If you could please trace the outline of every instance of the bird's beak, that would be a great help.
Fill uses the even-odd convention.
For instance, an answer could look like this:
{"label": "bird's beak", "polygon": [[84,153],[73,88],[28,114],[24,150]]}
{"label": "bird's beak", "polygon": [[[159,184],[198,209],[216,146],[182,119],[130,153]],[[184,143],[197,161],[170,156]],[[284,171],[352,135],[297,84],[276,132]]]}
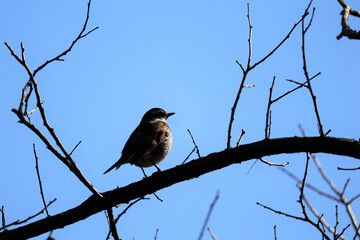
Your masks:
{"label": "bird's beak", "polygon": [[172,113],[167,113],[167,117],[169,117],[175,114],[176,113],[170,112]]}

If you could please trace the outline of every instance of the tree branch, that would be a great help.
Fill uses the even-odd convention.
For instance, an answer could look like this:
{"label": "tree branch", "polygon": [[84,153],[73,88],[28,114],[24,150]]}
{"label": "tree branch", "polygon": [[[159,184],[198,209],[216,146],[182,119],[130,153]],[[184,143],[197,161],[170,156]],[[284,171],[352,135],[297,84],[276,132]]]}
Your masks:
{"label": "tree branch", "polygon": [[35,158],[36,166],[35,166],[37,174],[38,182],[39,182],[40,192],[44,206],[47,216],[51,216],[50,215],[48,211],[47,206],[45,199],[45,197],[43,191],[41,179],[40,177],[40,173],[38,165],[38,157],[36,152],[35,143],[33,143],[33,150]]}
{"label": "tree branch", "polygon": [[308,9],[310,5],[313,1],[311,0],[309,5],[305,12],[305,13],[298,22],[294,24],[294,25],[282,41],[272,50],[264,57],[253,65],[251,65],[252,45],[251,41],[252,35],[252,28],[250,17],[250,8],[248,3],[248,16],[247,14],[249,25],[249,40],[248,38],[249,46],[249,54],[248,59],[247,66],[246,70],[238,61],[236,61],[239,66],[241,67],[243,74],[243,75],[237,95],[236,95],[234,103],[231,109],[230,119],[228,128],[227,145],[227,149],[231,148],[231,135],[233,122],[235,118],[234,119],[236,109],[243,89],[244,88],[244,84],[248,73],[271,56],[273,54],[280,48],[286,40],[290,38],[290,36],[295,29],[304,19],[308,14]]}
{"label": "tree branch", "polygon": [[62,228],[76,222],[121,203],[127,203],[132,200],[146,195],[180,182],[193,179],[209,172],[223,168],[233,164],[259,158],[265,156],[287,153],[308,152],[316,153],[320,152],[346,156],[360,159],[360,145],[358,141],[348,139],[328,137],[294,137],[286,138],[270,139],[252,143],[210,154],[206,156],[161,172],[156,172],[151,176],[142,180],[114,190],[102,193],[103,199],[93,195],[78,206],[72,209],[21,227],[15,229],[0,233],[0,239],[21,239],[33,237],[50,231],[54,229]]}
{"label": "tree branch", "polygon": [[[21,45],[21,58],[15,54],[11,47],[10,47],[6,41],[5,44],[9,50],[12,56],[23,66],[27,73],[30,79],[25,86],[22,91],[22,96],[18,110],[12,108],[12,111],[19,117],[19,122],[24,124],[36,134],[37,134],[53,154],[61,160],[78,178],[92,193],[101,197],[100,193],[93,186],[85,177],[77,166],[75,162],[68,153],[47,120],[44,107],[43,107],[37,83],[35,79],[36,69],[33,74],[25,61],[25,49],[22,42]],[[44,134],[39,130],[35,126],[25,119],[24,115],[27,115],[26,108],[24,113],[22,108],[25,101],[26,105],[30,95],[30,91],[26,97],[26,91],[29,86],[33,87],[35,94],[38,108],[45,127],[52,137],[56,144],[60,149],[64,156],[59,153],[46,138]],[[89,0],[88,7],[88,14],[83,29],[78,38],[85,37],[81,35],[86,28],[87,23],[89,15],[89,11],[91,0]],[[46,66],[45,64],[36,70],[39,70]],[[77,39],[72,43],[74,44],[79,39]],[[71,50],[72,45],[67,51]]]}
{"label": "tree branch", "polygon": [[89,34],[99,28],[97,27],[96,27],[84,34],[84,33],[86,30],[88,21],[90,16],[90,12],[91,0],[89,0],[88,4],[87,5],[87,13],[85,21],[82,29],[76,38],[66,50],[57,56],[47,61],[36,69],[33,74],[35,76],[36,74],[50,63],[54,62],[55,61],[63,61],[62,57],[64,56],[71,51],[74,46],[78,40],[85,37]]}
{"label": "tree branch", "polygon": [[[309,91],[313,101],[314,109],[316,116],[318,124],[318,128],[320,135],[321,136],[325,136],[323,129],[322,123],[321,121],[319,112],[316,100],[316,97],[314,93],[310,82],[310,78],[308,73],[307,66],[305,50],[305,37],[306,33],[310,26],[312,22],[313,14],[307,27],[305,28],[304,18],[303,17],[302,24],[302,45],[301,50],[302,48],[303,69],[304,73],[307,83],[307,87]],[[310,7],[311,3],[311,1],[307,9],[304,14],[304,16],[306,15],[309,7]]]}
{"label": "tree branch", "polygon": [[205,220],[199,236],[198,239],[199,240],[201,240],[203,235],[208,222],[211,215],[213,209],[216,203],[219,198],[219,190],[216,194],[216,195],[212,203],[211,204],[209,209]]}
{"label": "tree branch", "polygon": [[344,0],[337,0],[339,3],[343,8],[343,9],[341,12],[342,17],[341,20],[341,24],[342,28],[341,33],[337,36],[337,40],[339,40],[344,36],[345,36],[349,39],[360,39],[360,31],[356,31],[351,29],[349,25],[348,19],[350,15],[357,16],[355,17],[360,17],[360,12],[354,10],[347,4],[346,4]]}
{"label": "tree branch", "polygon": [[109,225],[110,231],[114,239],[115,240],[120,240],[120,238],[117,231],[116,224],[114,217],[112,208],[111,207],[107,209]]}
{"label": "tree branch", "polygon": [[[17,220],[13,222],[6,225],[5,228],[3,227],[0,228],[0,232],[1,231],[11,226],[15,225],[19,225],[25,223],[30,220],[38,216],[43,213],[44,213],[45,209],[44,207],[42,210],[35,214],[26,218],[27,219],[21,220]],[[48,207],[54,202],[58,199],[55,198],[46,205]],[[1,212],[1,208],[0,210]]]}

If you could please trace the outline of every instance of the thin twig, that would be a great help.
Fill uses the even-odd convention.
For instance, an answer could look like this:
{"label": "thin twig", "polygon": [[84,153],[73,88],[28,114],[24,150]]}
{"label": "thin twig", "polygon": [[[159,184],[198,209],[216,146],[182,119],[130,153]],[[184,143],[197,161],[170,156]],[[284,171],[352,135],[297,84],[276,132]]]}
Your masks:
{"label": "thin twig", "polygon": [[241,145],[240,144],[245,133],[244,129],[242,129],[241,134],[237,143],[237,147]]}
{"label": "thin twig", "polygon": [[2,206],[0,210],[2,215],[2,229],[6,230],[7,225],[6,227],[6,221],[4,209],[4,206]]}
{"label": "thin twig", "polygon": [[286,216],[292,218],[303,221],[305,221],[305,219],[304,218],[293,215],[280,211],[276,210],[272,208],[262,204],[258,202],[256,204],[261,206],[266,209],[278,214]]}
{"label": "thin twig", "polygon": [[38,165],[38,158],[35,147],[35,143],[33,143],[33,150],[35,158],[36,165],[35,166],[37,174],[37,176],[39,184],[41,196],[47,216],[51,216],[50,215],[48,211],[47,206],[44,195],[43,191],[42,184],[40,176],[40,173]]}
{"label": "thin twig", "polygon": [[49,60],[39,67],[32,73],[27,64],[25,58],[25,49],[22,42],[21,45],[21,59],[16,55],[9,45],[5,41],[5,44],[9,50],[12,56],[24,67],[28,74],[30,79],[31,84],[34,89],[35,94],[37,102],[37,106],[39,110],[44,125],[54,140],[56,144],[64,155],[63,157],[51,144],[46,138],[42,132],[38,130],[35,126],[25,119],[23,115],[23,104],[29,97],[26,96],[26,91],[29,85],[29,81],[25,86],[22,92],[22,96],[18,110],[12,108],[12,110],[19,118],[19,122],[24,124],[36,134],[45,143],[49,150],[61,160],[78,178],[92,193],[100,197],[102,197],[101,195],[85,177],[81,172],[58,138],[53,128],[49,124],[47,120],[40,95],[37,84],[34,77],[38,71],[42,69],[48,64],[56,60],[60,60],[60,57],[66,55],[71,49],[79,39],[84,37],[88,34],[83,35],[86,28],[89,17],[90,7],[91,0],[89,0],[88,5],[87,12],[87,16],[82,30],[77,38],[73,42],[69,48],[61,54],[54,58]]}
{"label": "thin twig", "polygon": [[272,163],[267,161],[262,158],[259,158],[260,161],[270,166],[279,166],[283,167],[289,164],[289,162],[287,162],[283,164],[276,163]]}
{"label": "thin twig", "polygon": [[70,153],[70,155],[69,153],[70,157],[75,150],[82,142],[83,141],[79,141],[77,144]]}
{"label": "thin twig", "polygon": [[192,154],[192,153],[196,151],[197,154],[199,158],[201,158],[200,154],[199,149],[192,135],[192,134],[188,128],[187,130],[189,133],[194,145],[194,147],[190,153],[185,159],[182,163],[183,164],[187,161]]}
{"label": "thin twig", "polygon": [[[314,161],[315,165],[317,168],[320,174],[324,180],[329,186],[332,190],[339,198],[339,202],[343,204],[345,206],[346,210],[347,213],[351,220],[352,225],[355,231],[359,231],[358,233],[360,237],[360,231],[358,230],[358,226],[359,226],[355,215],[351,207],[351,206],[350,202],[346,200],[345,193],[345,192],[349,179],[346,183],[342,192],[341,193],[338,189],[330,179],[325,172],[320,163],[320,162],[315,154],[311,154],[311,156]],[[306,136],[305,130],[300,125],[299,127],[301,131],[303,136]]]}
{"label": "thin twig", "polygon": [[246,174],[247,176],[249,174],[259,159],[256,159],[252,165],[251,166]]}
{"label": "thin twig", "polygon": [[54,230],[50,231],[50,232],[46,240],[55,240],[52,236]]}
{"label": "thin twig", "polygon": [[294,26],[292,28],[282,41],[267,55],[262,59],[253,65],[252,64],[251,69],[255,68],[255,67],[263,62],[273,54],[285,41],[289,38],[291,34],[294,30],[305,18],[308,14],[307,10],[306,12],[298,22],[294,24]]}
{"label": "thin twig", "polygon": [[247,15],[249,26],[249,30],[248,47],[249,47],[248,54],[249,52],[248,58],[246,71],[239,62],[237,62],[243,71],[243,75],[239,89],[232,108],[231,109],[231,113],[228,131],[227,146],[228,149],[232,148],[231,147],[231,136],[232,126],[234,119],[234,117],[238,102],[243,89],[245,84],[244,84],[248,73],[250,70],[251,59],[252,51],[252,44],[251,40],[252,36],[252,30],[253,28],[251,24],[250,11],[250,5],[248,2],[247,7],[247,11],[248,11]]}
{"label": "thin twig", "polygon": [[141,197],[137,199],[128,205],[117,217],[115,221],[116,221],[116,224],[121,217],[122,216],[126,213],[128,209],[129,209],[135,204],[141,200],[149,200],[149,198]]}
{"label": "thin twig", "polygon": [[350,178],[348,178],[343,188],[343,192],[342,190],[341,195],[345,195],[344,194],[348,185],[350,181]]}
{"label": "thin twig", "polygon": [[277,240],[276,226],[275,224],[274,227],[274,239]]}
{"label": "thin twig", "polygon": [[[291,93],[303,87],[307,87],[306,84],[307,82],[300,84],[299,86],[285,93],[277,98],[273,100],[273,103],[277,101]],[[310,79],[310,81],[314,79],[316,77],[321,74],[320,71],[319,73],[315,75],[315,76]],[[289,79],[288,81],[290,81]]]}
{"label": "thin twig", "polygon": [[155,235],[154,240],[157,240],[157,236],[158,236],[159,229],[157,227]]}
{"label": "thin twig", "polygon": [[336,219],[335,223],[333,235],[334,239],[337,239],[337,228],[339,224],[338,213],[338,205],[335,205],[335,211],[336,209],[335,216]]}
{"label": "thin twig", "polygon": [[65,56],[66,54],[70,52],[78,40],[85,37],[89,34],[99,28],[97,26],[85,34],[84,33],[86,30],[88,21],[90,16],[90,12],[91,0],[89,0],[87,9],[87,13],[85,21],[82,29],[76,38],[66,50],[57,56],[47,61],[36,69],[33,74],[35,76],[36,74],[50,63],[54,62],[55,61],[59,61],[63,60],[61,58]]}
{"label": "thin twig", "polygon": [[340,191],[338,190],[334,184],[327,175],[322,167],[320,162],[316,155],[315,154],[311,154],[313,160],[320,174],[326,183],[327,183],[334,193],[335,193],[339,196],[341,196],[342,195]]}
{"label": "thin twig", "polygon": [[306,84],[308,82],[302,83],[301,83],[291,79],[285,79],[288,81],[292,83],[294,83],[302,87],[304,86],[307,87]]}
{"label": "thin twig", "polygon": [[[345,206],[346,210],[347,213],[351,220],[353,228],[356,231],[358,227],[358,223],[355,215],[351,207],[350,202],[348,202],[344,194],[345,194],[346,185],[348,184],[347,182],[345,186],[344,187],[344,191],[342,192],[340,192],[334,184],[326,174],[320,163],[320,162],[315,154],[312,154],[313,159],[316,166],[321,175],[324,180],[329,186],[336,195],[338,195],[339,198],[341,203]],[[360,231],[359,234],[360,236]]]}
{"label": "thin twig", "polygon": [[[35,214],[31,216],[30,216],[24,220],[20,221],[21,220],[18,220],[6,225],[5,227],[7,228],[14,225],[19,225],[25,223],[30,220],[38,216],[43,213],[44,213],[45,209],[44,207],[42,210]],[[47,207],[49,207],[52,203],[56,201],[57,200],[56,198],[54,199],[47,204]],[[0,231],[5,229],[4,228],[3,226],[2,228],[1,226]]]}
{"label": "thin twig", "polygon": [[348,204],[350,204],[358,198],[360,197],[360,193],[358,194],[350,200],[349,199]]}
{"label": "thin twig", "polygon": [[210,227],[207,228],[207,229],[213,240],[217,240],[216,236],[215,236]]}
{"label": "thin twig", "polygon": [[247,3],[247,15],[249,27],[249,35],[248,42],[249,50],[248,54],[249,53],[248,57],[247,68],[248,69],[250,68],[252,53],[252,33],[253,27],[251,23],[250,12],[250,3]]}
{"label": "thin twig", "polygon": [[116,223],[115,222],[112,208],[108,208],[110,209],[107,209],[108,216],[109,228],[114,239],[115,240],[120,240],[116,227]]}
{"label": "thin twig", "polygon": [[[163,201],[155,192],[151,193],[161,202],[163,202]],[[141,167],[142,173],[143,173],[145,178],[147,178],[148,177],[143,167]],[[158,172],[162,172],[161,171],[154,163],[152,163],[154,167],[155,166],[158,170]]]}
{"label": "thin twig", "polygon": [[[311,19],[306,29],[305,26],[304,19],[301,21],[302,25],[302,45],[301,50],[302,48],[303,69],[304,73],[307,83],[307,87],[310,93],[313,103],[316,116],[318,124],[318,128],[319,130],[320,136],[324,137],[325,136],[324,134],[323,127],[321,121],[319,112],[316,100],[316,96],[315,96],[310,82],[310,78],[308,73],[306,60],[305,47],[305,36],[307,31],[311,24]],[[305,12],[304,16],[306,14]]]}
{"label": "thin twig", "polygon": [[305,30],[305,34],[307,32],[312,23],[314,17],[315,11],[316,10],[314,6],[313,9],[312,15],[310,19],[309,23]]}
{"label": "thin twig", "polygon": [[151,193],[161,202],[163,202],[163,201],[155,192]]}
{"label": "thin twig", "polygon": [[[333,196],[332,195],[322,191],[309,183],[305,183],[305,186],[312,190],[320,195],[321,195],[330,199],[337,202],[341,202],[342,201],[338,198]],[[293,179],[299,184],[301,183],[301,179],[298,178],[290,172],[285,168],[279,168],[280,170],[291,178]]]}
{"label": "thin twig", "polygon": [[192,134],[188,128],[187,130],[189,133],[195,147],[196,151],[197,154],[200,159],[201,157],[198,146],[197,145],[192,135]]}
{"label": "thin twig", "polygon": [[211,215],[213,209],[219,197],[219,190],[216,194],[216,195],[212,203],[211,204],[205,220],[199,236],[198,239],[199,240],[201,240],[203,235],[208,222]]}
{"label": "thin twig", "polygon": [[[141,200],[145,199],[148,200],[150,199],[148,198],[143,197],[136,199],[136,200],[129,204],[128,205],[116,218],[114,221],[115,221],[115,224],[118,222],[121,217],[122,216],[126,213],[128,209],[129,209],[135,204]],[[106,238],[107,240],[110,236],[111,232],[110,229]]]}
{"label": "thin twig", "polygon": [[298,201],[300,204],[302,208],[303,216],[304,214],[304,219],[308,220],[309,219],[307,214],[306,211],[305,206],[303,202],[304,188],[306,180],[308,169],[309,160],[310,158],[308,153],[306,153],[306,165],[304,173],[304,177],[303,177],[301,186],[300,191],[299,199]]}
{"label": "thin twig", "polygon": [[182,163],[182,164],[186,164],[185,163],[189,158],[192,154],[194,151],[195,153],[196,147],[194,147],[190,153],[185,159]]}
{"label": "thin twig", "polygon": [[336,239],[341,238],[343,234],[350,226],[350,224],[349,224],[344,228],[343,229],[336,237]]}
{"label": "thin twig", "polygon": [[265,132],[265,139],[269,139],[270,138],[271,128],[271,121],[269,121],[269,117],[271,105],[273,103],[271,99],[272,97],[273,89],[275,82],[275,75],[273,78],[272,84],[269,90],[270,93],[269,94],[268,104],[266,113],[266,117]]}
{"label": "thin twig", "polygon": [[333,130],[329,129],[325,134],[325,136],[329,136],[327,135]]}
{"label": "thin twig", "polygon": [[[29,112],[26,112],[26,108],[25,106],[25,111],[27,115],[33,114],[37,109],[38,111],[38,107],[35,108]],[[44,104],[44,101],[42,101],[41,104]],[[31,86],[32,86],[32,85],[31,84]],[[30,87],[30,89],[31,89],[31,88]]]}
{"label": "thin twig", "polygon": [[235,117],[234,119],[236,109],[242,92],[247,75],[250,71],[256,67],[270,57],[276,50],[282,46],[285,41],[289,38],[291,34],[294,30],[302,21],[308,14],[308,8],[307,8],[305,13],[298,22],[294,24],[294,25],[288,33],[280,43],[271,51],[264,57],[260,60],[251,66],[252,45],[251,41],[252,35],[252,30],[253,28],[251,24],[250,13],[250,6],[248,3],[248,14],[247,14],[249,25],[249,36],[248,40],[249,44],[249,53],[246,71],[244,68],[237,60],[236,63],[241,67],[243,74],[243,75],[237,95],[236,95],[234,103],[231,109],[230,119],[228,127],[227,146],[228,149],[232,148],[231,147],[232,127]]}
{"label": "thin twig", "polygon": [[[307,206],[314,215],[318,220],[318,223],[320,223],[325,227],[332,233],[334,233],[334,229],[331,227],[323,217],[323,215],[320,215],[316,210],[310,203],[310,202],[305,195],[303,195],[303,199]],[[345,240],[346,240],[346,238],[342,236],[340,236],[340,239]],[[300,189],[300,185],[298,185],[299,191]]]}
{"label": "thin twig", "polygon": [[339,167],[336,169],[340,170],[349,171],[360,170],[360,167],[352,168],[345,168]]}
{"label": "thin twig", "polygon": [[31,112],[33,111],[29,112],[31,113],[27,112],[28,106],[28,102],[30,97],[33,90],[33,87],[30,81],[28,81],[26,85],[30,84],[29,85],[30,89],[26,96],[24,100],[25,102],[25,107],[24,114],[28,119],[29,123],[31,121],[30,118],[29,114],[33,113]]}
{"label": "thin twig", "polygon": [[324,230],[322,230],[320,226],[309,219],[303,218],[304,217],[299,217],[295,215],[293,215],[280,211],[276,210],[272,208],[262,204],[258,202],[257,201],[257,205],[259,205],[266,209],[278,214],[288,217],[298,220],[299,220],[310,223],[312,225],[317,229],[319,230],[322,235],[325,239],[330,240],[330,238],[326,235]]}
{"label": "thin twig", "polygon": [[354,240],[359,236],[360,236],[359,231],[360,233],[360,226],[359,224],[358,228],[357,228],[354,236],[353,239]]}

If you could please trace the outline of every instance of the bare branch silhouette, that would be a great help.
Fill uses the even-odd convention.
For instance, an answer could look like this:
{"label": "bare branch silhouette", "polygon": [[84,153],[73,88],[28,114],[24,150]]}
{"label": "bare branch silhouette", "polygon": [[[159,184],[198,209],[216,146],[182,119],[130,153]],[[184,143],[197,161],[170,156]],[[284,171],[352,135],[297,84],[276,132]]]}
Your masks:
{"label": "bare branch silhouette", "polygon": [[15,229],[0,233],[0,239],[8,239],[27,238],[40,235],[54,229],[62,228],[73,223],[84,219],[98,212],[105,210],[110,207],[123,203],[127,203],[130,201],[170,186],[176,183],[196,178],[202,175],[218,169],[220,169],[235,163],[241,163],[248,160],[277,154],[301,152],[310,152],[315,153],[320,152],[347,156],[360,159],[360,144],[356,140],[328,137],[298,137],[294,138],[288,138],[270,139],[248,144],[241,145],[238,147],[221,151],[222,152],[212,153],[207,156],[189,162],[161,172],[156,172],[151,176],[142,180],[114,190],[102,193],[103,199],[96,196],[90,197],[78,206],[66,211],[26,225]]}
{"label": "bare branch silhouette", "polygon": [[[306,17],[303,18],[302,23],[302,45],[301,50],[302,48],[303,68],[304,73],[307,83],[307,87],[311,95],[317,120],[318,124],[318,128],[319,130],[320,136],[325,136],[323,129],[322,123],[321,121],[319,112],[316,100],[316,96],[315,96],[310,82],[310,78],[308,73],[307,66],[305,50],[305,36],[312,22],[313,16],[315,15],[312,15],[311,19],[307,27],[305,27],[304,18]],[[304,14],[305,17],[307,10]],[[313,14],[315,10],[315,8],[314,7]],[[311,5],[311,1],[310,3],[309,7]]]}
{"label": "bare branch silhouette", "polygon": [[114,217],[112,208],[108,208],[107,210],[108,216],[108,220],[110,231],[114,239],[115,240],[120,240],[119,236],[117,231],[116,224]]}
{"label": "bare branch silhouette", "polygon": [[35,147],[35,145],[33,142],[33,150],[35,158],[36,164],[35,168],[36,168],[37,175],[40,189],[40,192],[44,206],[44,208],[46,212],[47,216],[51,216],[50,215],[48,211],[47,206],[44,195],[43,191],[42,184],[41,180],[40,175],[38,164],[38,159]]}
{"label": "bare branch silhouette", "polygon": [[215,235],[212,231],[210,227],[207,228],[207,229],[213,240],[217,240],[216,236]]}
{"label": "bare branch silhouette", "polygon": [[216,203],[219,198],[219,190],[216,194],[216,195],[212,203],[211,204],[205,220],[202,228],[200,232],[200,236],[199,234],[198,240],[201,240],[203,236],[205,230],[209,220],[212,212]]}
{"label": "bare branch silhouette", "polygon": [[360,39],[360,31],[357,31],[353,30],[350,28],[348,20],[350,15],[357,17],[360,17],[360,12],[354,10],[343,0],[337,0],[342,7],[343,9],[341,12],[342,17],[341,20],[341,24],[342,28],[341,33],[336,37],[338,41],[339,40],[344,36],[345,36],[349,39]]}
{"label": "bare branch silhouette", "polygon": [[278,166],[283,167],[289,164],[289,162],[287,162],[283,164],[276,163],[272,163],[267,161],[262,158],[259,158],[260,161],[270,166]]}
{"label": "bare branch silhouette", "polygon": [[[11,226],[24,224],[25,223],[34,218],[45,212],[45,208],[42,209],[42,210],[35,214],[23,220],[18,220],[11,223],[7,224],[4,226],[0,228],[0,231],[5,229]],[[46,205],[47,208],[58,199],[55,198]]]}
{"label": "bare branch silhouette", "polygon": [[[101,195],[85,177],[77,166],[75,162],[65,148],[55,133],[54,129],[50,125],[47,119],[40,95],[37,83],[35,80],[36,73],[52,62],[58,60],[63,56],[70,52],[72,48],[78,40],[86,36],[91,32],[95,30],[96,28],[92,30],[85,34],[83,34],[87,27],[89,16],[91,0],[89,0],[88,5],[87,12],[87,16],[82,30],[78,36],[73,42],[68,49],[61,54],[51,60],[47,61],[33,72],[29,68],[25,59],[25,49],[22,42],[21,45],[21,58],[17,55],[14,52],[7,42],[4,42],[13,57],[23,66],[27,73],[30,79],[26,84],[22,91],[22,97],[18,109],[11,109],[19,118],[19,122],[25,125],[37,135],[45,144],[50,151],[65,164],[90,191],[97,196],[101,197]],[[23,106],[25,102],[27,107],[27,102],[29,98],[33,87],[35,94],[37,102],[37,107],[39,110],[44,125],[54,141],[61,151],[63,153],[58,152],[55,148],[41,131],[30,122],[30,117],[27,121],[23,115],[27,116],[27,109],[23,110]],[[26,92],[29,86],[33,86],[30,89],[28,96]]]}
{"label": "bare branch silhouette", "polygon": [[[246,70],[237,60],[236,63],[241,67],[243,74],[242,79],[240,85],[237,95],[236,95],[234,103],[231,109],[230,119],[228,128],[227,145],[227,149],[231,148],[231,135],[233,122],[235,118],[235,112],[246,80],[248,73],[260,64],[269,58],[276,50],[280,48],[287,39],[289,39],[291,34],[295,29],[304,19],[308,14],[308,7],[305,12],[305,13],[298,22],[294,24],[294,25],[282,41],[272,50],[264,57],[253,65],[251,65],[252,49],[252,32],[253,26],[251,25],[250,12],[250,6],[248,3],[248,12],[247,16],[249,24],[249,36],[248,40],[249,46],[249,53]],[[312,0],[310,3],[311,4]]]}

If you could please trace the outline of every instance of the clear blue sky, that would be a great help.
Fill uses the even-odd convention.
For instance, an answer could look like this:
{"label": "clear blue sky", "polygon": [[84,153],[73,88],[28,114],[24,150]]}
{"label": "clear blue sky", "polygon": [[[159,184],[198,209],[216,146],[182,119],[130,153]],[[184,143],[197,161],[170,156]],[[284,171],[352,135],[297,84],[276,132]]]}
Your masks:
{"label": "clear blue sky", "polygon": [[[48,119],[66,148],[70,151],[81,139],[82,143],[72,156],[90,182],[100,191],[106,191],[142,179],[142,171],[138,168],[128,165],[106,175],[101,174],[119,158],[123,145],[146,111],[155,106],[176,113],[169,121],[174,137],[172,150],[166,160],[158,166],[162,169],[168,169],[181,163],[193,148],[193,144],[186,130],[190,129],[203,155],[225,149],[230,112],[243,73],[235,61],[246,64],[248,53],[247,1],[96,1],[92,3],[89,29],[99,26],[98,30],[81,40],[65,58],[65,62],[54,62],[36,75]],[[158,192],[164,203],[159,202],[153,196],[133,206],[118,224],[119,235],[124,239],[153,239],[158,228],[158,239],[194,239],[198,236],[210,204],[219,189],[220,196],[208,225],[219,239],[273,239],[273,226],[277,225],[278,239],[320,239],[319,233],[307,224],[280,216],[257,206],[256,201],[287,212],[301,216],[301,210],[296,201],[299,194],[294,182],[277,169],[258,162],[250,173],[246,174],[254,161],[250,161],[240,165],[234,165],[190,181],[184,182]],[[78,205],[90,196],[90,192],[76,179],[62,163],[51,154],[33,133],[17,122],[17,117],[9,110],[18,107],[21,91],[28,78],[25,71],[10,55],[5,45],[0,46],[1,70],[0,107],[1,125],[0,205],[5,205],[7,223],[25,218],[42,209],[31,143],[36,144],[46,200],[59,199],[48,209],[53,215]],[[312,82],[325,130],[332,128],[331,136],[359,139],[360,130],[359,97],[359,60],[360,42],[343,39],[337,42],[336,37],[340,31],[340,5],[335,1],[317,1],[312,4],[316,7],[315,17],[307,36],[307,58],[309,74],[323,73]],[[15,0],[0,2],[0,43],[7,41],[19,55],[21,41],[25,44],[27,64],[33,70],[43,63],[66,49],[81,29],[85,18],[87,1],[26,1]],[[245,89],[236,113],[233,131],[233,146],[243,128],[246,132],[242,143],[249,143],[264,139],[265,115],[269,90],[272,79],[276,76],[274,96],[278,96],[295,87],[285,79],[305,81],[302,69],[300,27],[278,52],[249,74],[247,84],[256,84],[255,88]],[[278,44],[303,13],[308,1],[275,1],[250,1],[253,30],[253,62],[257,61]],[[301,136],[297,124],[302,124],[308,135],[318,136],[315,116],[309,93],[301,89],[272,106],[272,137]],[[52,234],[57,239],[105,239],[108,229],[104,213],[100,213]],[[358,166],[358,161],[347,158],[318,154],[322,164],[336,185],[341,189],[347,178],[352,177],[348,190],[348,199],[358,192],[359,172],[338,172],[336,166],[351,167]],[[313,204],[324,216],[332,227],[335,223],[335,204],[306,190]],[[296,154],[265,158],[273,162],[291,162],[287,169],[301,177],[305,164],[305,154]],[[311,162],[308,181],[329,192]],[[341,229],[348,224],[348,218],[340,207]],[[38,112],[32,116],[32,121],[40,126]],[[353,204],[354,212],[359,213],[359,201]],[[203,239],[211,239],[207,231]],[[149,175],[156,169],[146,169]],[[46,234],[34,239],[45,239]],[[115,215],[121,212],[120,208],[115,210]],[[352,8],[360,9],[359,3]]]}

